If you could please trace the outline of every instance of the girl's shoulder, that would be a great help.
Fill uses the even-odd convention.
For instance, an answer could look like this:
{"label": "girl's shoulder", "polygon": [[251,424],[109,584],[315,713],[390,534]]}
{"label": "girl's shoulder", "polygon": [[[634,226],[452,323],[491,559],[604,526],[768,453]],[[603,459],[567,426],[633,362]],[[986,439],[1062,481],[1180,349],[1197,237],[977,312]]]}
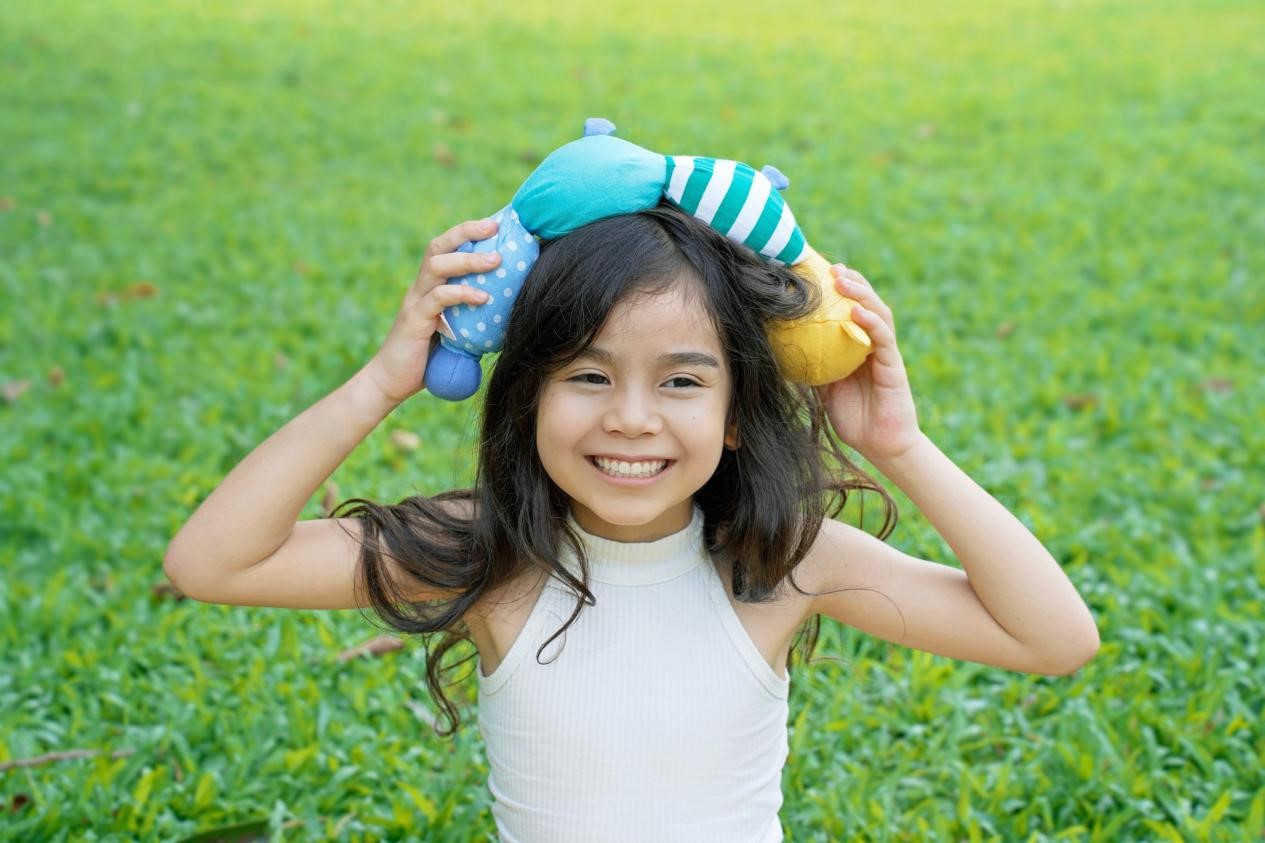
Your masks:
{"label": "girl's shoulder", "polygon": [[[467,610],[463,620],[478,640],[493,625],[515,624],[525,610],[529,614],[549,577],[537,569],[530,568],[513,572],[505,579],[487,588],[474,604]],[[477,501],[470,497],[454,497],[440,501],[451,516],[463,520],[473,520],[480,510]]]}

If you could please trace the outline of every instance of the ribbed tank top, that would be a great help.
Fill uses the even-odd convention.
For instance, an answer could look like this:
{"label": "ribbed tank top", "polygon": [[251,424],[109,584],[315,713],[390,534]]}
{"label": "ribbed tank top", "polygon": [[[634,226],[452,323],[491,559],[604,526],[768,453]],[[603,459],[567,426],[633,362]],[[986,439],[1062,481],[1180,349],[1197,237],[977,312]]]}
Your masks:
{"label": "ribbed tank top", "polygon": [[[781,773],[788,755],[787,726],[789,678],[777,675],[752,642],[734,611],[704,543],[702,510],[696,505],[686,529],[652,542],[620,543],[586,533],[569,514],[568,522],[582,539],[591,567],[590,586],[596,605],[584,606],[576,621],[537,656],[538,649],[568,618],[576,600],[557,577],[550,578],[502,663],[487,677],[479,662],[477,718],[487,749],[492,810],[502,843],[591,843],[595,841],[769,843],[780,841]],[[560,563],[579,577],[578,563],[564,544]]]}

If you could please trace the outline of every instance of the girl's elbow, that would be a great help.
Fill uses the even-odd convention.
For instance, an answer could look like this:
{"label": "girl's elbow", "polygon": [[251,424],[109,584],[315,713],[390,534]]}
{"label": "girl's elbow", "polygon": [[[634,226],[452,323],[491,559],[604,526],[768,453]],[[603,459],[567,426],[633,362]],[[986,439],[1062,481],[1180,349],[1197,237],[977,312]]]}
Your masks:
{"label": "girl's elbow", "polygon": [[204,597],[202,585],[187,567],[182,567],[169,558],[165,558],[163,564],[163,572],[171,586],[177,593],[179,597],[197,602],[213,604],[217,601]]}
{"label": "girl's elbow", "polygon": [[1087,639],[1087,643],[1075,651],[1071,660],[1063,663],[1059,669],[1051,673],[1051,675],[1068,676],[1078,671],[1094,658],[1100,648],[1100,638],[1096,626],[1091,626],[1089,635]]}

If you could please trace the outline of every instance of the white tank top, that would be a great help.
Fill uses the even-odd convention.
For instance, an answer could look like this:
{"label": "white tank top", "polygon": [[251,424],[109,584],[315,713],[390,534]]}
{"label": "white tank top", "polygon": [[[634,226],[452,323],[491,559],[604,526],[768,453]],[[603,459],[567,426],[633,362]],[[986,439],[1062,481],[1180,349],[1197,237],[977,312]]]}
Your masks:
{"label": "white tank top", "polygon": [[[492,810],[502,843],[583,843],[627,841],[758,843],[780,842],[781,773],[788,754],[787,725],[789,678],[777,675],[745,632],[704,545],[702,511],[697,505],[686,529],[653,542],[625,543],[592,536],[567,517],[587,547],[595,605],[584,607],[575,622],[537,657],[538,648],[569,618],[575,599],[558,578],[550,578],[517,639],[491,677],[478,666],[478,721],[487,749]],[[578,564],[565,545],[560,562],[579,577]]]}

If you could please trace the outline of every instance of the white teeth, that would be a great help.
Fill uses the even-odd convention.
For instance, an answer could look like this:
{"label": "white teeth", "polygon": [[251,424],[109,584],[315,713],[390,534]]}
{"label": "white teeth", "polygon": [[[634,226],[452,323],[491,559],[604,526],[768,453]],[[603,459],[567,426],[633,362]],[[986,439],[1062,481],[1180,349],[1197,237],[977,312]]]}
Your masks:
{"label": "white teeth", "polygon": [[662,460],[647,462],[630,463],[622,461],[610,460],[600,457],[594,457],[594,461],[603,472],[614,476],[637,477],[655,475],[666,467],[668,461]]}

